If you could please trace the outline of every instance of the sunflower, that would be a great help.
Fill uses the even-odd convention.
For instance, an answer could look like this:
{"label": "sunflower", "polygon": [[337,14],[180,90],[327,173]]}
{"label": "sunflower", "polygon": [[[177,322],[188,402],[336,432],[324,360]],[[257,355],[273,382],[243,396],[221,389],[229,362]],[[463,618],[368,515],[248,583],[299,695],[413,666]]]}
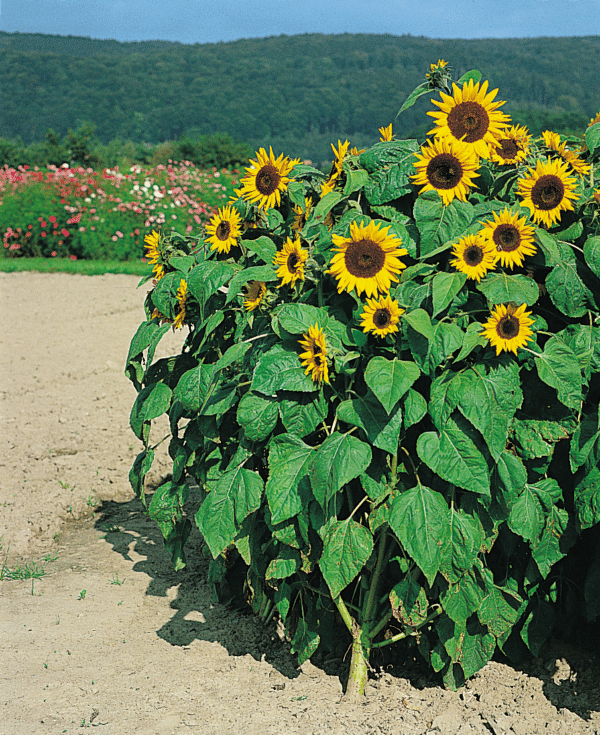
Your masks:
{"label": "sunflower", "polygon": [[578,199],[574,193],[575,185],[575,179],[567,175],[568,168],[567,164],[557,159],[543,161],[539,158],[535,170],[529,167],[529,176],[518,180],[517,194],[523,198],[522,205],[528,207],[535,222],[542,223],[548,227],[558,222],[562,211],[573,210],[572,201]]}
{"label": "sunflower", "polygon": [[298,237],[293,241],[288,237],[281,251],[277,252],[273,260],[274,266],[279,266],[277,274],[282,280],[280,286],[288,284],[293,288],[297,280],[304,280],[304,265],[309,255],[308,251],[302,249],[300,241]]}
{"label": "sunflower", "polygon": [[436,126],[428,133],[462,142],[477,155],[486,159],[490,158],[491,150],[501,136],[509,117],[497,109],[505,102],[493,102],[498,90],[487,93],[488,82],[486,80],[481,86],[472,79],[463,85],[462,90],[453,82],[453,97],[440,91],[443,101],[430,100],[441,110],[426,113],[435,118]]}
{"label": "sunflower", "polygon": [[534,255],[536,251],[534,240],[534,228],[526,224],[526,217],[519,218],[518,213],[513,213],[506,207],[501,213],[493,212],[493,221],[479,222],[484,227],[478,234],[493,250],[503,266],[511,268],[522,265],[525,256]]}
{"label": "sunflower", "polygon": [[478,233],[461,238],[458,243],[454,245],[452,253],[456,258],[450,261],[451,265],[461,272],[466,274],[469,279],[480,281],[481,277],[485,275],[487,271],[493,268],[497,261],[498,257],[492,244],[483,239]]}
{"label": "sunflower", "polygon": [[299,205],[293,205],[294,221],[291,226],[292,231],[301,232],[309,216],[312,206],[312,201],[310,197],[305,197],[305,204],[304,208]]}
{"label": "sunflower", "polygon": [[161,237],[159,233],[153,230],[152,233],[144,237],[145,247],[147,250],[146,256],[153,267],[154,279],[156,281],[160,280],[165,274],[165,265],[162,259],[160,247],[161,243]]}
{"label": "sunflower", "polygon": [[357,156],[364,152],[367,149],[359,149],[355,146],[353,146],[350,150],[350,154],[354,156]]}
{"label": "sunflower", "polygon": [[598,112],[595,117],[591,118],[590,122],[589,122],[587,127],[589,127],[597,123],[600,123],[600,112]]}
{"label": "sunflower", "polygon": [[415,185],[422,185],[419,193],[436,190],[446,206],[455,198],[465,202],[470,187],[474,185],[472,179],[480,174],[476,173],[479,163],[478,158],[462,143],[449,139],[436,138],[420,148],[422,152],[414,154],[418,160],[414,165],[417,170],[417,174],[411,176],[415,181]]}
{"label": "sunflower", "polygon": [[566,161],[577,174],[583,177],[589,175],[591,169],[591,165],[584,162],[576,152],[568,150],[565,144],[563,144],[559,153],[562,158]]}
{"label": "sunflower", "polygon": [[333,234],[334,250],[337,254],[331,259],[329,273],[335,276],[338,282],[338,293],[355,289],[359,295],[364,291],[367,296],[375,296],[379,292],[386,294],[390,288],[392,281],[398,281],[397,274],[407,266],[399,260],[399,256],[406,255],[408,251],[400,247],[402,243],[398,236],[388,234],[389,227],[380,227],[372,221],[367,226],[354,222],[350,223],[350,236],[346,238]]}
{"label": "sunflower", "polygon": [[372,331],[377,337],[384,337],[394,332],[398,331],[398,324],[401,316],[405,310],[399,307],[398,302],[391,299],[389,294],[378,299],[367,299],[367,303],[361,316],[361,323],[360,325],[365,333]]}
{"label": "sunflower", "polygon": [[299,341],[300,346],[304,348],[305,352],[299,354],[302,366],[306,367],[305,374],[312,373],[311,377],[314,382],[320,384],[324,381],[329,384],[329,378],[327,360],[327,348],[323,331],[316,325],[309,327],[308,334],[303,334],[304,339]]}
{"label": "sunflower", "polygon": [[241,179],[242,187],[239,192],[243,198],[266,210],[280,205],[282,192],[286,190],[290,181],[289,174],[294,166],[299,163],[299,159],[291,160],[281,154],[276,160],[271,147],[268,155],[265,149],[261,148],[256,154],[257,160],[250,160],[251,166],[246,169],[247,176]]}
{"label": "sunflower", "polygon": [[266,292],[266,284],[263,282],[254,280],[249,282],[246,286],[246,292],[244,302],[244,306],[247,311],[253,311],[259,306]]}
{"label": "sunflower", "polygon": [[186,311],[187,289],[187,284],[185,280],[181,278],[179,287],[176,294],[179,311],[173,323],[173,329],[180,329],[182,326],[185,319]]}
{"label": "sunflower", "polygon": [[342,167],[344,159],[348,151],[349,145],[349,141],[345,140],[343,144],[339,139],[338,141],[338,148],[337,150],[333,144],[330,144],[334,154],[335,159],[332,165],[333,169],[337,172],[337,178],[342,172]]}
{"label": "sunflower", "polygon": [[392,122],[386,127],[382,127],[378,129],[380,136],[380,142],[387,142],[392,141],[393,137],[392,128]]}
{"label": "sunflower", "polygon": [[531,312],[526,312],[526,303],[518,307],[510,305],[498,305],[492,313],[491,316],[483,327],[482,334],[496,350],[497,357],[503,351],[511,351],[516,354],[518,348],[523,347],[532,339],[532,331],[530,327],[534,320],[530,318]]}
{"label": "sunflower", "polygon": [[491,161],[504,165],[510,164],[514,165],[523,161],[526,157],[529,151],[529,147],[531,136],[525,126],[513,126],[503,131],[498,139],[490,146],[491,150]]}
{"label": "sunflower", "polygon": [[448,67],[448,62],[440,58],[437,63],[430,63],[430,72],[426,73],[426,78],[430,78],[431,74],[441,71],[446,71]]}
{"label": "sunflower", "polygon": [[205,239],[211,246],[211,250],[215,250],[219,253],[229,253],[232,246],[237,245],[237,239],[241,234],[241,219],[237,210],[229,204],[218,211],[210,220],[206,227],[206,234],[210,236]]}

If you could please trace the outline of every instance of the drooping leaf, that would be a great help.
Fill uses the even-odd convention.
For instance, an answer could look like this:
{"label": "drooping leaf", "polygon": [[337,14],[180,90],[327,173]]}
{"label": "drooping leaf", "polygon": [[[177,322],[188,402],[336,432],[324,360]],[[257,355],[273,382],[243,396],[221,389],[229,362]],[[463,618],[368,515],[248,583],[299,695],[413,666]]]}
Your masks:
{"label": "drooping leaf", "polygon": [[432,282],[432,287],[433,291],[432,296],[433,309],[432,316],[435,316],[445,309],[452,301],[466,282],[467,277],[464,273],[456,272],[447,273],[442,272],[435,275]]}
{"label": "drooping leaf", "polygon": [[578,318],[586,314],[587,310],[587,299],[588,291],[577,272],[577,264],[561,260],[552,270],[546,278],[545,283],[549,295],[554,305],[560,311],[569,317]]}
{"label": "drooping leaf", "polygon": [[337,413],[339,419],[345,422],[363,429],[369,441],[375,446],[394,455],[397,453],[400,432],[402,425],[402,412],[400,408],[395,409],[389,417],[378,402],[371,397],[367,396],[344,401],[338,406]]}
{"label": "drooping leaf", "polygon": [[420,373],[419,368],[412,362],[395,359],[389,360],[383,357],[377,356],[371,359],[366,368],[364,377],[367,384],[373,393],[381,403],[387,413],[390,414],[397,403],[419,377]]}
{"label": "drooping leaf", "polygon": [[529,541],[537,542],[542,532],[544,525],[544,513],[539,498],[537,494],[530,484],[526,484],[511,509],[508,524],[512,531]]}
{"label": "drooping leaf", "polygon": [[440,567],[441,574],[450,582],[456,582],[467,572],[472,568],[475,563],[485,537],[484,529],[479,519],[461,509],[451,508],[449,512],[449,541],[443,550],[442,561]]}
{"label": "drooping leaf", "polygon": [[596,276],[600,279],[600,236],[594,236],[587,239],[583,249],[585,261]]}
{"label": "drooping leaf", "polygon": [[423,418],[427,411],[427,403],[424,397],[417,391],[411,388],[410,388],[405,398],[403,406],[404,412],[404,425],[406,429],[415,424],[416,424]]}
{"label": "drooping leaf", "polygon": [[311,496],[308,483],[303,481],[306,477],[315,454],[314,448],[306,444],[293,435],[284,434],[276,437],[270,445],[269,456],[269,476],[265,489],[273,524],[280,523],[296,516],[306,505]]}
{"label": "drooping leaf", "polygon": [[407,574],[402,581],[394,586],[389,595],[390,604],[394,618],[403,624],[416,628],[427,619],[428,603],[425,591],[421,585],[411,576]]}
{"label": "drooping leaf", "polygon": [[454,199],[448,206],[444,205],[437,191],[428,191],[418,197],[415,203],[413,211],[415,221],[421,235],[420,248],[420,258],[427,258],[431,252],[448,242],[461,236],[473,220],[474,208],[470,203]]}
{"label": "drooping leaf", "polygon": [[300,666],[312,656],[319,646],[320,641],[320,637],[318,633],[310,629],[303,618],[300,618],[294,635],[291,642],[291,652],[298,654],[298,663]]}
{"label": "drooping leaf", "polygon": [[520,274],[515,275],[511,275],[504,273],[489,273],[481,281],[477,287],[486,297],[493,304],[504,304],[512,301],[519,305],[526,304],[530,306],[538,300],[539,296],[539,289],[537,284],[533,279]]}
{"label": "drooping leaf", "polygon": [[550,572],[552,566],[558,561],[566,555],[566,546],[560,543],[567,529],[569,518],[566,510],[552,506],[549,513],[546,518],[544,527],[540,539],[532,547],[532,555],[538,567],[543,578],[546,578]]}
{"label": "drooping leaf", "polygon": [[350,584],[360,571],[370,556],[373,550],[373,537],[369,529],[352,520],[333,522],[329,527],[323,540],[323,550],[319,565],[332,596],[336,597]]}
{"label": "drooping leaf", "polygon": [[420,485],[396,496],[392,501],[389,519],[390,526],[406,550],[422,571],[431,586],[442,562],[444,548],[448,542],[449,534],[449,508],[442,495],[425,486]]}
{"label": "drooping leaf", "polygon": [[147,436],[150,421],[160,416],[168,410],[173,392],[165,383],[157,383],[145,387],[138,393],[130,414],[130,425],[133,431],[139,439],[144,440]]}
{"label": "drooping leaf", "polygon": [[277,557],[271,560],[265,574],[265,580],[274,579],[281,580],[291,576],[301,568],[301,559],[299,551],[288,546],[282,546],[278,552]]}
{"label": "drooping leaf", "polygon": [[575,487],[575,505],[579,522],[583,529],[591,527],[600,521],[600,471],[597,467],[593,467]]}
{"label": "drooping leaf", "polygon": [[310,478],[314,495],[322,508],[326,510],[330,500],[344,485],[364,472],[370,464],[372,455],[370,446],[350,434],[334,433],[328,437],[318,449],[310,470]]}
{"label": "drooping leaf", "polygon": [[539,378],[548,385],[556,389],[560,401],[569,408],[579,409],[582,401],[582,378],[579,364],[576,356],[573,352],[563,341],[556,337],[551,337],[544,346],[544,350],[535,357]]}
{"label": "drooping leaf", "polygon": [[480,577],[471,569],[449,584],[448,588],[443,594],[440,599],[442,605],[445,613],[455,622],[464,627],[467,620],[472,614],[478,610],[485,595],[485,587]]}

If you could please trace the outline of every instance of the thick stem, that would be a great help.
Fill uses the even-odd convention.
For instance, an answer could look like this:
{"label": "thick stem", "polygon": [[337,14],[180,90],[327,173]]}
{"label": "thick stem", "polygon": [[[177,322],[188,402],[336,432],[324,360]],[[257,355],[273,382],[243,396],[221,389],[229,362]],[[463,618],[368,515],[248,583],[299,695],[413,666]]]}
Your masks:
{"label": "thick stem", "polygon": [[367,667],[370,650],[370,646],[366,639],[362,634],[361,630],[357,628],[354,633],[351,662],[345,699],[350,703],[356,704],[361,702],[365,694],[366,685],[368,672]]}

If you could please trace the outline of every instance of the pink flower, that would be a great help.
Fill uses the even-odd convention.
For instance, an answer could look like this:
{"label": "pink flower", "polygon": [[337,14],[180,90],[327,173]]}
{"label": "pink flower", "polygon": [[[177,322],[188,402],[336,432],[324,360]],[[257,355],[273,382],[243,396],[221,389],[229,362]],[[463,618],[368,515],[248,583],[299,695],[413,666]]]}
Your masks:
{"label": "pink flower", "polygon": [[77,256],[73,255],[70,255],[69,257],[72,261],[76,261],[77,260]]}
{"label": "pink flower", "polygon": [[51,254],[52,257],[56,257],[57,256],[57,252],[56,251],[52,251]]}
{"label": "pink flower", "polygon": [[68,237],[70,234],[69,230],[68,230],[65,228],[64,227],[61,231],[61,232],[64,237]]}
{"label": "pink flower", "polygon": [[55,216],[53,215],[49,217],[49,221],[52,223],[55,223],[57,221]]}

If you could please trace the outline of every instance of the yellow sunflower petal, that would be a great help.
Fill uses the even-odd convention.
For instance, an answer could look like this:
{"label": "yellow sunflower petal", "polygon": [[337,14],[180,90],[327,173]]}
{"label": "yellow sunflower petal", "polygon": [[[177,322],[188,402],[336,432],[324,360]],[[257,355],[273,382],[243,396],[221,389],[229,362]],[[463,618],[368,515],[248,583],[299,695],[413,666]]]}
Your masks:
{"label": "yellow sunflower petal", "polygon": [[211,250],[215,250],[220,253],[229,253],[232,246],[237,245],[237,241],[241,234],[241,219],[239,214],[235,208],[228,204],[217,212],[210,220],[205,229],[208,236],[205,241],[211,245]]}
{"label": "yellow sunflower petal", "polygon": [[493,312],[483,328],[481,333],[496,350],[497,356],[503,351],[510,351],[517,355],[517,349],[526,345],[532,338],[533,331],[530,327],[534,320],[530,318],[531,312],[525,311],[527,304],[523,304],[517,308],[511,305],[498,305]]}
{"label": "yellow sunflower petal", "polygon": [[458,243],[454,245],[452,253],[455,257],[449,264],[461,272],[465,273],[469,279],[480,281],[487,271],[494,268],[497,261],[497,255],[493,246],[487,242],[477,234],[472,235],[468,235],[460,239]]}
{"label": "yellow sunflower petal", "polygon": [[241,179],[242,186],[240,190],[241,197],[265,210],[281,205],[281,192],[286,191],[290,180],[289,174],[294,166],[299,163],[299,159],[291,160],[281,154],[276,160],[271,147],[268,155],[265,149],[261,148],[256,154],[257,159],[250,161],[251,166],[246,169],[247,175]]}
{"label": "yellow sunflower petal", "polygon": [[323,331],[316,324],[308,328],[308,333],[303,334],[303,339],[298,341],[300,345],[305,351],[299,354],[300,361],[305,370],[305,375],[311,373],[311,379],[320,385],[323,381],[329,384],[329,376],[327,360],[327,347]]}
{"label": "yellow sunflower petal", "polygon": [[281,281],[281,286],[287,284],[294,288],[297,280],[304,280],[304,265],[308,257],[309,253],[301,247],[300,239],[298,237],[293,241],[288,237],[281,251],[277,252],[273,260],[273,264],[278,267],[277,274]]}
{"label": "yellow sunflower petal", "polygon": [[560,221],[561,213],[568,210],[573,210],[573,202],[578,199],[575,190],[576,180],[567,175],[568,167],[566,163],[558,159],[550,160],[538,159],[535,169],[529,168],[527,176],[517,181],[517,194],[523,198],[522,206],[529,208],[534,221],[549,227]]}
{"label": "yellow sunflower petal", "polygon": [[445,206],[449,205],[455,197],[465,202],[470,188],[476,186],[472,180],[480,175],[477,172],[480,160],[464,144],[448,139],[437,138],[421,147],[420,153],[414,153],[418,161],[414,164],[417,174],[411,176],[415,184],[421,186],[419,194],[429,191],[437,191]]}
{"label": "yellow sunflower petal", "polygon": [[501,213],[493,212],[493,220],[480,222],[483,227],[478,234],[493,250],[503,266],[511,268],[523,265],[524,257],[534,255],[536,251],[534,240],[534,228],[526,223],[526,217],[519,218],[518,213],[513,213],[506,207]]}
{"label": "yellow sunflower petal", "polygon": [[367,299],[367,303],[361,316],[361,321],[360,325],[365,333],[371,332],[379,337],[384,337],[398,331],[398,326],[401,315],[406,311],[400,308],[398,302],[393,299],[388,295],[379,297],[379,299]]}

